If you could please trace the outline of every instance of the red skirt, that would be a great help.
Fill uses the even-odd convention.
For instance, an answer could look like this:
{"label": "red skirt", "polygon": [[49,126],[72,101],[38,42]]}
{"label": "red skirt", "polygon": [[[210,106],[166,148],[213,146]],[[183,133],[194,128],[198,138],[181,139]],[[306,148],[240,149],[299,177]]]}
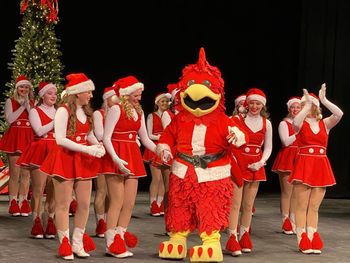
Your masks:
{"label": "red skirt", "polygon": [[[33,140],[34,139],[34,135],[33,131],[31,127],[14,126],[10,126],[9,128],[4,134],[0,141],[0,151],[11,154],[16,153],[22,153]],[[29,124],[29,120],[27,123]]]}
{"label": "red skirt", "polygon": [[49,154],[42,164],[40,168],[41,171],[53,177],[59,177],[65,180],[78,180],[91,179],[97,177],[100,167],[100,163],[97,158],[87,154],[81,152],[77,152],[69,150],[63,147],[56,145],[52,151]]}
{"label": "red skirt", "polygon": [[272,167],[272,171],[277,173],[278,172],[291,172],[293,169],[297,151],[298,148],[295,146],[291,147],[282,147],[278,153]]}
{"label": "red skirt", "polygon": [[295,166],[293,170],[288,179],[290,183],[296,182],[300,182],[311,187],[321,187],[332,186],[336,184],[336,181],[329,161],[326,155],[320,156],[303,155],[297,154],[295,162]]}
{"label": "red skirt", "polygon": [[150,163],[148,164],[152,163],[152,161],[158,156],[153,152],[151,151],[147,148],[145,148],[143,154],[142,159],[143,157],[143,161],[146,163]]}
{"label": "red skirt", "polygon": [[266,181],[266,176],[265,169],[266,168],[262,167],[257,171],[253,171],[248,168],[248,165],[260,161],[261,157],[261,155],[249,155],[239,152],[240,153],[234,155],[237,159],[242,175],[242,179],[247,182],[264,181]]}
{"label": "red skirt", "polygon": [[32,169],[36,169],[40,167],[50,152],[54,150],[56,145],[56,141],[54,139],[48,140],[42,139],[38,139],[40,140],[33,141],[21,155],[18,159],[16,163],[18,165],[24,168]]}
{"label": "red skirt", "polygon": [[0,160],[0,169],[4,168],[5,166],[1,159]]}
{"label": "red skirt", "polygon": [[[121,142],[112,140],[112,144],[115,151],[119,158],[129,163],[125,166],[130,170],[129,178],[136,178],[143,177],[147,176],[140,149],[136,142],[124,142],[126,141]],[[104,174],[109,174],[124,175],[119,169],[117,165],[113,161],[108,153],[107,157],[102,160],[101,164],[101,168],[99,173]]]}

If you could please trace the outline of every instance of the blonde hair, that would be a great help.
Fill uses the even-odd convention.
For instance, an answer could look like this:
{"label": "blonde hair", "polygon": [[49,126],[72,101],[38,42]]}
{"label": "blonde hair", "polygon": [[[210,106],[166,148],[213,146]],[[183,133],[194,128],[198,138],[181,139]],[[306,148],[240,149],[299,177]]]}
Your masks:
{"label": "blonde hair", "polygon": [[[69,110],[69,119],[68,123],[67,136],[72,136],[75,134],[76,130],[76,119],[77,121],[76,111],[77,107],[76,102],[77,98],[76,95],[69,95],[65,97],[63,101],[66,101],[65,105],[66,105]],[[93,111],[89,103],[88,105],[83,105],[82,108],[87,117],[87,121],[88,121],[90,127],[89,131],[93,130]]]}
{"label": "blonde hair", "polygon": [[132,119],[133,114],[132,113],[132,109],[135,108],[136,112],[141,115],[142,115],[143,111],[141,105],[138,103],[133,106],[132,106],[128,100],[129,99],[129,95],[122,95],[120,98],[120,103],[122,107],[126,113],[126,115],[129,120]]}
{"label": "blonde hair", "polygon": [[[34,101],[34,96],[33,87],[28,85],[26,86],[29,86],[28,98],[30,101]],[[13,88],[13,93],[12,98],[19,102],[20,101],[20,97],[17,90],[19,86],[17,88],[16,86],[14,90]]]}

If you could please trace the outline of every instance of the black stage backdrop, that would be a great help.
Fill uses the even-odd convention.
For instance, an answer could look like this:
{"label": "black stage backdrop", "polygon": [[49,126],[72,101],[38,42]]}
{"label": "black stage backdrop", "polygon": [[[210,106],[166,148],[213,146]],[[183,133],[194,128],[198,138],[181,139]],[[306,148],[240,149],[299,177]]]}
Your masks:
{"label": "black stage backdrop", "polygon": [[[350,67],[350,1],[342,0],[239,1],[213,1],[209,4],[199,1],[121,1],[99,2],[78,0],[68,1],[59,2],[59,15],[60,21],[56,27],[56,35],[62,41],[60,49],[63,53],[62,62],[65,66],[64,75],[75,72],[84,72],[93,80],[97,88],[94,93],[93,106],[96,110],[102,102],[101,94],[104,88],[110,85],[119,78],[128,75],[135,75],[146,87],[141,101],[146,114],[152,111],[155,94],[166,90],[166,84],[176,82],[179,78],[183,67],[197,61],[200,46],[205,48],[209,63],[220,68],[225,81],[227,114],[232,112],[234,98],[254,85],[265,91],[274,131],[274,148],[266,169],[268,176],[268,181],[261,184],[260,192],[279,192],[279,184],[277,176],[269,171],[280,146],[277,129],[279,122],[286,114],[286,102],[290,96],[302,96],[302,88],[306,88],[311,92],[317,93],[322,82],[327,82],[327,97],[341,107],[345,114],[342,120],[330,133],[328,154],[338,183],[327,191],[327,197],[350,198],[350,176],[348,146],[346,136],[350,133],[347,98],[350,94],[350,75],[347,71]],[[7,63],[11,60],[14,41],[20,34],[18,27],[21,21],[19,10],[19,1],[11,0],[3,0],[1,10],[1,22],[2,28],[1,45],[0,84],[2,88],[11,77],[11,73],[7,68]],[[140,181],[140,189],[147,190],[150,181],[149,177]],[[324,109],[324,117],[330,113]]]}

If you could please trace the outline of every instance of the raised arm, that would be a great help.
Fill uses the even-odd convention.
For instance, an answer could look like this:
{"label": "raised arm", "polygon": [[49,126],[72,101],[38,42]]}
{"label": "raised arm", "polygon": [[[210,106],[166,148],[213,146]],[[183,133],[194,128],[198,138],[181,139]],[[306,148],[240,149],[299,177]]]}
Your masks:
{"label": "raised arm", "polygon": [[336,125],[341,119],[343,115],[343,113],[341,109],[337,106],[331,102],[326,98],[326,84],[324,83],[319,91],[319,98],[321,102],[332,114],[332,115],[328,117],[323,120],[328,130],[328,131]]}
{"label": "raised arm", "polygon": [[307,90],[303,88],[303,92],[306,100],[304,106],[300,112],[294,117],[293,122],[293,129],[294,129],[296,133],[298,133],[302,126],[303,122],[310,111],[312,106],[312,102],[310,98],[310,96]]}

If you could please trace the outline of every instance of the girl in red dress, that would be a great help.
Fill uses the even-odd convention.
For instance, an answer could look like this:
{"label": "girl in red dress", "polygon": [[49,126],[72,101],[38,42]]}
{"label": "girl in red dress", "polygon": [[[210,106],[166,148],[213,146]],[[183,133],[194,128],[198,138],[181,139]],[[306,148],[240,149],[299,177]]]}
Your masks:
{"label": "girl in red dress", "polygon": [[[93,250],[95,246],[90,237],[85,233],[85,229],[89,214],[90,200],[92,185],[92,178],[96,178],[99,168],[99,163],[96,157],[101,158],[105,153],[104,147],[98,141],[94,135],[93,130],[93,112],[89,105],[94,87],[93,82],[82,73],[67,75],[67,79],[65,103],[58,108],[54,120],[54,128],[57,146],[49,154],[40,168],[43,172],[52,176],[54,186],[56,207],[55,212],[56,224],[60,245],[58,255],[64,259],[71,260],[74,258],[73,253],[80,257],[89,257],[88,251]],[[78,204],[74,219],[74,228],[72,238],[72,247],[69,241],[69,206],[72,199],[73,187]]]}
{"label": "girl in red dress", "polygon": [[[294,167],[288,179],[289,182],[293,184],[293,193],[296,199],[296,208],[295,212],[296,218],[296,231],[299,250],[303,253],[313,253],[320,254],[323,247],[323,243],[317,230],[318,224],[318,211],[326,192],[326,188],[336,184],[331,166],[326,154],[329,131],[339,122],[343,115],[343,112],[326,98],[326,85],[322,84],[319,94],[319,99],[314,95],[305,90],[302,99],[302,109],[293,121],[294,130],[298,132],[299,140],[298,145],[299,145]],[[319,101],[333,114],[329,117],[322,119]]]}
{"label": "girl in red dress", "polygon": [[[162,172],[164,166],[162,162],[158,156],[153,152],[146,148],[143,154],[143,158],[144,162],[149,164],[152,177],[149,190],[150,196],[150,214],[153,216],[159,216],[164,214],[164,199],[165,187],[163,180]],[[162,121],[163,115],[169,108],[169,102],[171,95],[168,93],[159,93],[155,99],[154,112],[148,115],[146,124],[149,138],[156,144],[160,137],[164,129]]]}
{"label": "girl in red dress", "polygon": [[[35,137],[34,140],[21,155],[17,162],[23,169],[27,169],[31,171],[31,179],[32,191],[31,206],[33,210],[33,226],[31,232],[32,237],[37,238],[44,238],[44,233],[46,238],[54,238],[56,234],[56,230],[53,219],[54,217],[54,201],[52,181],[46,174],[42,173],[39,169],[41,165],[49,153],[54,149],[56,144],[53,129],[54,122],[53,121],[56,112],[57,88],[53,83],[41,82],[39,85],[39,90],[38,94],[40,99],[36,107],[32,109],[29,114],[29,121],[35,133]],[[45,208],[47,215],[48,213],[46,228],[45,232],[42,223],[41,211],[42,197],[46,185],[47,187]]]}
{"label": "girl in red dress", "polygon": [[136,246],[137,237],[126,231],[129,224],[136,197],[138,185],[138,178],[145,177],[146,172],[139,147],[137,143],[137,136],[139,134],[142,144],[154,153],[156,146],[148,137],[146,127],[143,111],[139,103],[144,86],[134,76],[128,76],[118,80],[115,85],[120,98],[120,104],[111,107],[106,116],[105,123],[105,129],[103,139],[104,144],[109,155],[109,161],[103,162],[103,172],[106,176],[107,187],[110,200],[110,204],[107,216],[107,230],[105,234],[107,248],[106,249],[107,254],[120,258],[132,256],[133,254],[127,250],[125,245],[132,247]]}
{"label": "girl in red dress", "polygon": [[7,99],[5,105],[5,119],[11,125],[0,140],[0,151],[7,153],[10,176],[9,183],[9,213],[13,216],[28,216],[31,211],[27,198],[30,182],[30,176],[29,171],[16,166],[16,163],[21,154],[34,139],[34,134],[29,121],[29,111],[34,105],[33,87],[31,83],[24,75],[20,75],[16,80],[15,89],[13,97]]}
{"label": "girl in red dress", "polygon": [[280,210],[282,217],[282,231],[286,234],[295,234],[295,199],[292,195],[293,184],[288,183],[288,178],[293,168],[298,146],[297,135],[294,131],[292,124],[294,117],[301,111],[300,98],[292,97],[287,102],[288,115],[284,120],[280,122],[278,129],[279,135],[282,145],[282,146],[277,155],[271,170],[279,175],[279,179],[281,191],[280,202]]}
{"label": "girl in red dress", "polygon": [[[107,187],[105,178],[104,174],[99,174],[99,176],[94,179],[95,186],[95,190],[94,209],[96,220],[96,227],[95,231],[97,237],[104,238],[104,234],[106,230],[106,214],[108,210],[109,204],[109,199],[107,193]],[[98,141],[102,142],[103,138],[104,128],[104,123],[107,111],[114,105],[119,102],[119,98],[117,97],[113,87],[108,87],[104,89],[103,96],[103,103],[101,109],[94,111],[93,115],[94,125],[94,133]],[[101,158],[101,163],[107,156],[107,154]]]}
{"label": "girl in red dress", "polygon": [[238,157],[238,162],[242,175],[244,183],[243,183],[240,225],[239,230],[239,243],[243,252],[249,253],[252,249],[252,244],[249,233],[252,217],[252,210],[258,189],[260,181],[266,181],[266,176],[264,167],[271,154],[272,148],[272,127],[271,122],[267,119],[268,115],[266,107],[266,96],[262,90],[255,88],[250,88],[246,94],[247,113],[245,117],[239,117],[249,136],[249,143],[244,146],[237,149],[233,149],[234,156]]}

